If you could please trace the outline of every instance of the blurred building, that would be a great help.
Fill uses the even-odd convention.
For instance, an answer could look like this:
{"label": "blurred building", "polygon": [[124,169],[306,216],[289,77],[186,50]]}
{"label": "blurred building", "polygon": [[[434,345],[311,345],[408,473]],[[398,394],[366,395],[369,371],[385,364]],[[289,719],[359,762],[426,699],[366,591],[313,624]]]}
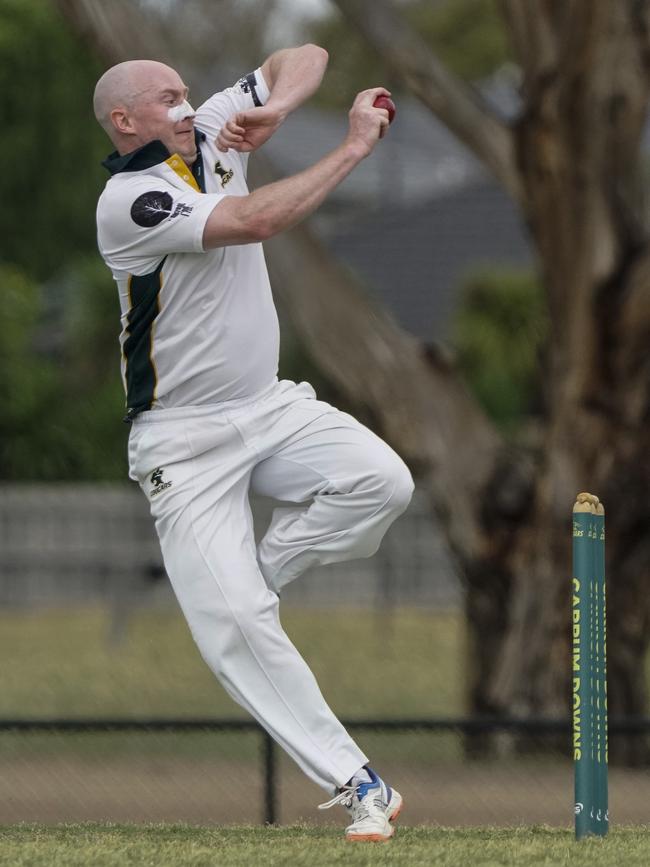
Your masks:
{"label": "blurred building", "polygon": [[[447,338],[458,297],[458,289],[467,275],[484,266],[531,266],[533,255],[519,214],[509,198],[478,161],[428,110],[412,99],[399,99],[398,112],[390,134],[360,166],[331,194],[312,220],[312,225],[335,256],[354,270],[377,299],[386,306],[401,326],[425,342]],[[338,145],[347,133],[346,113],[333,114],[307,106],[289,117],[277,135],[267,144],[267,152],[283,176],[298,172]],[[485,87],[486,98],[505,116],[511,115],[516,105],[515,91],[508,82],[496,77]]]}

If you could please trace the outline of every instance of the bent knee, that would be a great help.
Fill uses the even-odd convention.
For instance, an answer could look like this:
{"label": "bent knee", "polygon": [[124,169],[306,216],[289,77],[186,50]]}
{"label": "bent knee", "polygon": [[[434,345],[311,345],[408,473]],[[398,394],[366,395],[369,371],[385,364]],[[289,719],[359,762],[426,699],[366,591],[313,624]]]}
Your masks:
{"label": "bent knee", "polygon": [[412,497],[414,485],[410,472],[400,457],[388,449],[380,458],[372,461],[358,476],[352,490],[366,494],[370,499],[374,509],[394,513],[395,517],[403,512],[407,507]]}
{"label": "bent knee", "polygon": [[382,468],[385,487],[387,494],[386,507],[397,516],[406,510],[411,500],[414,489],[414,483],[410,471],[401,459],[396,454],[393,460],[386,466]]}

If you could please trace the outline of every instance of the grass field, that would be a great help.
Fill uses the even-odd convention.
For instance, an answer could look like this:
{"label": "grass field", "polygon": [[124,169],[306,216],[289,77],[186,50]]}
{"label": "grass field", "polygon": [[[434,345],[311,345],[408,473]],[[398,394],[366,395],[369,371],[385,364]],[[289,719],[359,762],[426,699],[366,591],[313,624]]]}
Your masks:
{"label": "grass field", "polygon": [[67,825],[52,828],[25,825],[0,829],[0,864],[15,867],[123,867],[127,865],[153,865],[157,867],[214,867],[249,867],[258,863],[270,867],[329,867],[333,865],[387,865],[401,867],[476,865],[480,867],[546,865],[578,867],[609,867],[620,864],[626,867],[646,867],[650,861],[650,828],[618,828],[605,839],[591,839],[576,843],[570,831],[537,827],[510,829],[481,829],[407,828],[398,830],[396,837],[387,844],[350,844],[343,839],[340,830],[302,826],[283,828],[240,827],[215,830],[172,826]]}
{"label": "grass field", "polygon": [[[201,659],[178,609],[137,610],[130,620],[124,641],[116,648],[109,643],[110,612],[100,607],[69,610],[11,611],[0,614],[0,657],[3,661],[0,679],[0,717],[59,716],[168,716],[245,717],[243,713],[224,692]],[[390,616],[372,611],[287,609],[282,616],[283,626],[312,668],[327,699],[337,714],[347,717],[420,717],[460,714],[463,702],[462,659],[463,633],[459,615],[400,609]],[[368,667],[360,680],[357,665],[350,665],[350,647],[360,647],[359,659],[371,657],[378,664]]]}

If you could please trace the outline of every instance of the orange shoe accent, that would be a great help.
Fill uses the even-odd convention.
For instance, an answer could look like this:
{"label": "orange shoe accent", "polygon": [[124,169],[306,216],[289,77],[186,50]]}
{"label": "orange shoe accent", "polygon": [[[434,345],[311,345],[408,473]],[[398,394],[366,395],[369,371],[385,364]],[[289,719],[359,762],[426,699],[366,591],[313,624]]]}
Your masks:
{"label": "orange shoe accent", "polygon": [[404,805],[404,801],[402,799],[402,803],[400,805],[389,818],[390,823],[391,822],[396,821],[400,814],[402,810]]}
{"label": "orange shoe accent", "polygon": [[388,836],[384,836],[379,834],[369,834],[367,835],[346,835],[346,839],[351,842],[381,842],[386,843],[391,839],[393,835]]}

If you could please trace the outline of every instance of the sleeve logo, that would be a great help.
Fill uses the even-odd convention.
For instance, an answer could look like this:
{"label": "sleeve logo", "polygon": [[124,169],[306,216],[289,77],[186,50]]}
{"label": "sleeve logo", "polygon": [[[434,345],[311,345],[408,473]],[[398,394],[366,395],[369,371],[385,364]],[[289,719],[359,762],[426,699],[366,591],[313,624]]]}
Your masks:
{"label": "sleeve logo", "polygon": [[258,96],[256,88],[257,84],[256,74],[252,72],[241,78],[237,83],[241,89],[246,94],[250,94],[256,107],[261,107],[262,103]]}
{"label": "sleeve logo", "polygon": [[244,76],[239,79],[237,83],[242,91],[247,94],[250,92],[250,83],[247,76]]}
{"label": "sleeve logo", "polygon": [[172,197],[169,193],[161,191],[152,191],[140,195],[133,203],[130,213],[132,220],[139,226],[146,228],[154,227],[171,215],[173,203]]}

